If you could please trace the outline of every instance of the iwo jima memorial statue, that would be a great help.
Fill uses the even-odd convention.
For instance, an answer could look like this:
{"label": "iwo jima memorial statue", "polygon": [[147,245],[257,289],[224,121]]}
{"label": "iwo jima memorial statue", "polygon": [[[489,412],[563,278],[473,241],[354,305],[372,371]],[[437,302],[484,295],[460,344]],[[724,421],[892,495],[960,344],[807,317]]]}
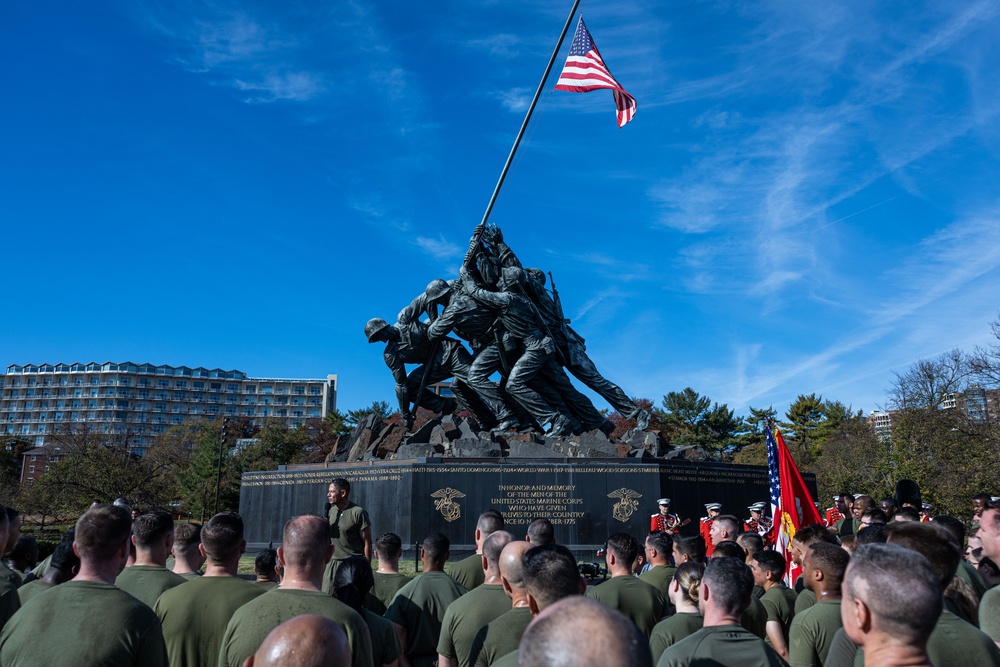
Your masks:
{"label": "iwo jima memorial statue", "polygon": [[[658,516],[657,499],[672,498],[671,522],[681,532],[698,533],[698,517],[707,503],[718,503],[734,514],[769,496],[767,467],[725,465],[696,447],[674,447],[648,428],[650,417],[618,386],[603,376],[587,353],[584,340],[565,317],[552,275],[535,268],[525,268],[499,228],[486,222],[576,9],[574,5],[521,127],[481,223],[475,228],[458,278],[434,280],[399,312],[395,323],[373,317],[363,328],[369,344],[384,344],[384,361],[392,375],[403,424],[391,424],[369,415],[322,465],[285,465],[277,471],[244,473],[239,504],[251,546],[280,542],[283,522],[294,515],[320,513],[331,480],[340,477],[351,482],[351,500],[368,510],[375,535],[391,530],[410,546],[434,530],[448,535],[455,551],[472,548],[479,513],[490,507],[500,510],[515,535],[537,517],[551,520],[558,542],[583,551],[601,546],[610,534],[625,531],[642,540]],[[588,87],[563,84],[574,60],[583,61],[597,50],[581,18],[559,88],[576,92],[612,87],[621,126],[634,115],[635,102],[600,64],[610,81]],[[615,441],[609,438],[615,428],[574,385],[571,376],[594,392],[634,426]],[[418,406],[436,416],[414,429]],[[451,379],[451,397],[432,390]],[[815,498],[815,480],[807,477]]]}

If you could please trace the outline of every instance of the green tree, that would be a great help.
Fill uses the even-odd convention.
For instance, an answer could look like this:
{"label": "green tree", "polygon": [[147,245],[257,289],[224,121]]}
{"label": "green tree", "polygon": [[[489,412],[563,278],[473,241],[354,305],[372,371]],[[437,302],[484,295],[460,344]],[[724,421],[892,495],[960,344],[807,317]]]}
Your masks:
{"label": "green tree", "polygon": [[672,441],[678,444],[696,445],[720,454],[727,446],[735,445],[737,435],[743,428],[743,418],[734,416],[734,411],[724,404],[713,403],[709,397],[700,395],[689,387],[680,392],[671,392],[664,396],[663,405],[665,412],[664,421],[676,432],[670,436]]}
{"label": "green tree", "polygon": [[396,415],[399,411],[391,409],[389,403],[385,401],[374,401],[372,404],[364,408],[348,411],[344,423],[347,428],[352,430],[369,415],[374,414],[380,419],[384,420],[388,420]]}
{"label": "green tree", "polygon": [[10,436],[0,441],[0,504],[13,505],[20,488],[20,478],[23,453],[32,447],[31,443],[25,439],[14,436]]}
{"label": "green tree", "polygon": [[818,443],[814,435],[820,427],[824,417],[824,403],[822,398],[814,393],[809,395],[799,395],[791,405],[786,413],[787,422],[782,422],[781,426],[789,431],[790,438],[786,438],[786,442],[796,450],[796,460],[800,466],[811,462],[818,453]]}
{"label": "green tree", "polygon": [[241,472],[265,470],[272,470],[280,466],[303,461],[310,445],[310,433],[304,429],[289,428],[280,419],[266,419],[258,431],[248,444],[239,451],[236,457],[237,466]]}
{"label": "green tree", "polygon": [[899,410],[927,408],[934,409],[942,407],[949,395],[962,391],[967,387],[969,378],[972,373],[969,360],[958,348],[932,359],[917,361],[901,374],[897,373],[887,396],[891,408]]}
{"label": "green tree", "polygon": [[238,509],[240,480],[242,472],[234,441],[228,441],[221,449],[221,478],[219,479],[222,418],[209,421],[203,420],[192,424],[189,428],[191,446],[185,467],[178,472],[179,497],[189,513],[202,519],[212,516],[215,511],[216,482],[218,477],[219,500],[218,511]]}

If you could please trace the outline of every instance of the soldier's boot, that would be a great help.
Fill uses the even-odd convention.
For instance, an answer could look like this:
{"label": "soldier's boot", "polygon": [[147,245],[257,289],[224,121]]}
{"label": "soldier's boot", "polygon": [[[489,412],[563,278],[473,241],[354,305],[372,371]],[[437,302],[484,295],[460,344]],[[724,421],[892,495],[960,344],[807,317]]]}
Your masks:
{"label": "soldier's boot", "polygon": [[564,437],[573,434],[573,420],[563,415],[559,414],[550,422],[550,429],[544,434],[548,437]]}
{"label": "soldier's boot", "polygon": [[600,431],[610,438],[611,434],[616,428],[615,424],[609,420],[605,419],[599,427]]}
{"label": "soldier's boot", "polygon": [[519,421],[512,416],[506,419],[493,429],[493,433],[498,433],[511,432],[519,430],[521,426]]}

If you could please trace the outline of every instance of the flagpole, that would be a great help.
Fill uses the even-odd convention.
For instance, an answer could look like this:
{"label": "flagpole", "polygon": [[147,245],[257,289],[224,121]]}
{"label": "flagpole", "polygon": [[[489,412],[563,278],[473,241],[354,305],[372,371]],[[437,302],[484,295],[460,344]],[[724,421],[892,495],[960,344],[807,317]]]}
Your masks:
{"label": "flagpole", "polygon": [[551,55],[543,75],[528,109],[506,161],[482,219],[481,224],[485,226],[508,172],[532,114],[544,88],[548,77],[581,0],[574,0],[574,3],[554,49]]}

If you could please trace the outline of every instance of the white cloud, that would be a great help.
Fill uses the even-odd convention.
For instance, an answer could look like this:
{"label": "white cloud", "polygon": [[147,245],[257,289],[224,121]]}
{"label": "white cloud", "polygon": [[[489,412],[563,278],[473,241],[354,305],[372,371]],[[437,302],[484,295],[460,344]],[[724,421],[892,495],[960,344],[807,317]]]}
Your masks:
{"label": "white cloud", "polygon": [[463,254],[463,249],[457,245],[451,242],[446,240],[442,234],[437,239],[433,238],[418,236],[415,239],[416,245],[436,260],[453,260]]}

